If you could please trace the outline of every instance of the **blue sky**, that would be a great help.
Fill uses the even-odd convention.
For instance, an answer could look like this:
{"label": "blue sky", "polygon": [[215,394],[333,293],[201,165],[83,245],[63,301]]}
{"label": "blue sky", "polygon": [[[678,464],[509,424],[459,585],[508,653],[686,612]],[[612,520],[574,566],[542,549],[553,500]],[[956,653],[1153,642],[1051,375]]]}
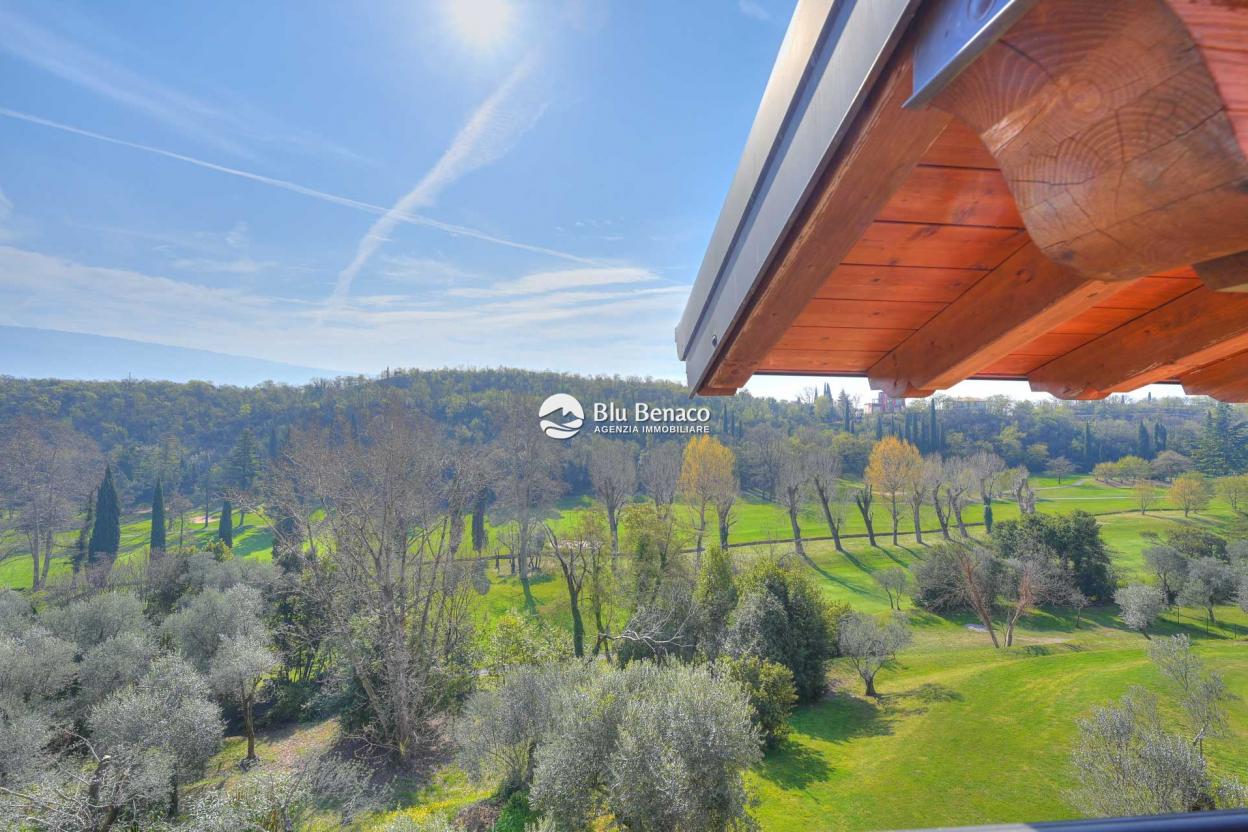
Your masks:
{"label": "blue sky", "polygon": [[0,3],[0,323],[115,336],[348,371],[378,372],[387,366],[499,365],[680,377],[671,333],[723,198],[791,9],[791,2],[624,3],[439,0],[432,2],[321,3],[103,4]]}
{"label": "blue sky", "polygon": [[[494,0],[161,4],[140,0],[85,4],[0,1],[0,324],[125,338],[347,372],[376,373],[387,367],[496,366],[684,378],[671,335],[722,202],[793,6],[793,0],[711,0],[673,3],[588,0]],[[751,389],[788,396],[808,381],[758,379]]]}

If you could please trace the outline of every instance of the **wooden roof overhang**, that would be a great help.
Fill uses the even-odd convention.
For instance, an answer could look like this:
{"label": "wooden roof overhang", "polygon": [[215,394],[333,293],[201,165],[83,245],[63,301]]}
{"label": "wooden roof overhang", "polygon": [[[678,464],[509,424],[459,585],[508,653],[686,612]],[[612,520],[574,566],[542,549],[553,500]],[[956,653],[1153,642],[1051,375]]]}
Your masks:
{"label": "wooden roof overhang", "polygon": [[694,393],[731,395],[757,373],[866,376],[873,387],[895,396],[924,396],[968,378],[1027,379],[1033,389],[1072,399],[1095,399],[1155,382],[1180,382],[1188,393],[1248,402],[1248,0],[800,0],[675,338]]}

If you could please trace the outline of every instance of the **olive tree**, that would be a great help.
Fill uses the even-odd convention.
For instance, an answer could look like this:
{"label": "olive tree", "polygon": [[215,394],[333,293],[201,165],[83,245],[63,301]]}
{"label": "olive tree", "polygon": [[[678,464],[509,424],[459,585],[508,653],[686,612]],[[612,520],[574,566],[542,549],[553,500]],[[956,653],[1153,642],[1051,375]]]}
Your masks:
{"label": "olive tree", "polygon": [[1120,614],[1124,623],[1128,628],[1139,632],[1148,638],[1147,628],[1159,617],[1166,607],[1166,601],[1163,591],[1158,587],[1140,584],[1134,584],[1116,590],[1114,597],[1115,602],[1120,608]]}
{"label": "olive tree", "polygon": [[211,700],[207,682],[189,663],[177,656],[158,657],[139,681],[113,694],[91,710],[87,722],[95,746],[115,764],[124,767],[154,766],[163,770],[168,792],[169,815],[177,816],[179,808],[179,785],[199,772],[210,756],[219,749],[224,729],[219,707]]}
{"label": "olive tree", "polygon": [[180,609],[167,617],[161,626],[161,633],[172,642],[180,654],[202,672],[206,672],[224,639],[262,633],[264,628],[261,618],[263,603],[259,592],[249,586],[237,585],[225,590],[207,589],[186,597]]}
{"label": "olive tree", "polygon": [[135,596],[128,593],[112,591],[99,593],[81,600],[74,601],[62,607],[52,607],[40,617],[41,622],[54,634],[76,645],[80,652],[85,652],[107,640],[123,633],[142,633],[148,629],[148,623],[144,615],[144,604]]}
{"label": "olive tree", "polygon": [[1085,814],[1092,816],[1127,816],[1195,811],[1212,807],[1210,780],[1204,757],[1196,747],[1178,734],[1166,730],[1158,712],[1156,696],[1137,687],[1123,697],[1118,704],[1095,708],[1090,716],[1078,721],[1078,737],[1072,757],[1077,776],[1077,784],[1072,793],[1073,802]]}
{"label": "olive tree", "polygon": [[78,665],[78,708],[83,714],[110,695],[141,678],[160,651],[150,634],[139,632],[122,632],[107,639],[87,651]]}
{"label": "olive tree", "polygon": [[1236,576],[1232,567],[1228,564],[1214,557],[1202,557],[1191,561],[1188,567],[1188,572],[1177,600],[1182,606],[1205,608],[1209,625],[1215,623],[1214,607],[1230,600],[1236,591]]}
{"label": "olive tree", "polygon": [[857,612],[851,612],[840,619],[838,629],[839,653],[848,660],[865,684],[865,696],[878,697],[875,685],[875,677],[880,669],[911,641],[912,633],[903,616],[895,615],[883,623],[872,616]]}
{"label": "olive tree", "polygon": [[1167,604],[1173,600],[1187,573],[1188,560],[1178,549],[1168,545],[1154,545],[1145,549],[1143,553],[1145,561],[1161,583],[1161,588]]}
{"label": "olive tree", "polygon": [[898,567],[893,567],[875,572],[872,576],[878,585],[885,591],[889,601],[890,609],[900,610],[902,597],[910,583],[909,575],[905,569]]}
{"label": "olive tree", "polygon": [[598,815],[608,813],[626,830],[688,830],[698,832],[728,829],[747,822],[747,799],[742,774],[760,758],[758,735],[751,723],[752,709],[740,687],[731,680],[713,675],[707,668],[682,665],[657,666],[639,661],[622,670],[592,673],[582,682],[562,688],[555,704],[557,731],[550,732],[537,749],[531,797],[533,805],[563,828],[581,828]]}
{"label": "olive tree", "polygon": [[234,636],[224,637],[213,657],[208,672],[208,679],[213,690],[221,696],[237,703],[242,711],[247,742],[247,751],[244,763],[249,764],[257,760],[255,749],[254,706],[259,696],[264,677],[278,664],[278,658],[268,643],[267,638],[255,633],[244,633]]}

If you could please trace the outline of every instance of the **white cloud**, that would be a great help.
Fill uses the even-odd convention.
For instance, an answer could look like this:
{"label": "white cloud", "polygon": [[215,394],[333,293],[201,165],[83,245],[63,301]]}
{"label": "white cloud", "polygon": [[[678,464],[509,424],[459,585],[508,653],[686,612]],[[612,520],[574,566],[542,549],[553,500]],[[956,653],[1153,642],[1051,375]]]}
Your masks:
{"label": "white cloud", "polygon": [[205,258],[177,258],[172,261],[172,266],[180,270],[204,273],[235,274],[255,274],[277,264],[270,261],[258,261],[245,256],[236,259],[224,260]]}
{"label": "white cloud", "polygon": [[513,69],[499,86],[474,112],[439,159],[418,183],[375,222],[359,242],[353,259],[339,274],[329,305],[333,308],[343,304],[358,273],[401,221],[401,217],[416,209],[430,206],[444,189],[466,174],[493,163],[504,156],[519,138],[535,124],[546,106],[519,93],[533,70],[537,57],[532,53]]}
{"label": "white cloud", "polygon": [[498,282],[483,288],[464,287],[450,290],[451,295],[468,298],[481,298],[536,294],[571,288],[639,283],[657,280],[657,276],[645,269],[629,267],[605,268],[575,269],[535,273],[514,280]]}
{"label": "white cloud", "polygon": [[90,265],[11,246],[0,246],[0,324],[113,336],[152,343],[195,348],[348,372],[377,372],[386,367],[509,366],[591,373],[628,373],[678,377],[680,370],[668,335],[679,314],[685,290],[676,286],[627,285],[553,289],[530,295],[509,295],[473,303],[444,292],[413,297],[391,293],[353,298],[320,326],[323,304],[257,294],[241,289],[213,287],[135,271]]}
{"label": "white cloud", "polygon": [[761,21],[768,22],[772,20],[771,13],[756,0],[739,0],[738,4],[739,10],[745,16]]}

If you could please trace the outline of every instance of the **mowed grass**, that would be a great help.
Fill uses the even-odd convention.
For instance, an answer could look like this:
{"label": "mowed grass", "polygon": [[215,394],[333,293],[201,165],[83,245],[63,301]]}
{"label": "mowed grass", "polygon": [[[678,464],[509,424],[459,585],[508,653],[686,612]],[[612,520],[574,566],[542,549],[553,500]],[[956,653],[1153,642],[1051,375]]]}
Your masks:
{"label": "mowed grass", "polygon": [[[797,710],[791,740],[768,756],[747,778],[756,802],[753,813],[764,830],[862,830],[1068,818],[1078,815],[1069,798],[1073,775],[1069,757],[1078,718],[1139,684],[1162,693],[1168,689],[1147,658],[1145,638],[1124,628],[1113,606],[1085,610],[1077,628],[1074,611],[1047,611],[1024,619],[1011,649],[993,649],[986,634],[969,629],[971,616],[941,617],[913,609],[908,600],[904,605],[916,632],[915,643],[876,679],[883,698],[876,702],[861,695],[861,682],[843,662],[833,662],[834,691],[823,702]],[[904,537],[901,546],[870,547],[864,540],[851,540],[843,554],[824,541],[807,544],[811,574],[828,598],[867,612],[886,614],[889,602],[871,575],[878,570],[911,564],[928,549]],[[1200,609],[1169,611],[1154,628],[1153,636],[1188,633],[1208,667],[1222,673],[1230,690],[1248,694],[1248,615],[1231,606],[1217,608],[1217,624],[1207,631]],[[1145,579],[1142,551],[1151,541],[1143,535],[1185,522],[1219,529],[1222,511],[1186,519],[1178,511],[1112,514],[1099,518],[1117,570],[1125,581]],[[1214,772],[1248,779],[1248,700],[1229,701],[1231,735],[1206,744]],[[563,628],[571,624],[562,581],[542,575],[531,586],[541,616]],[[518,580],[491,571],[493,586],[479,601],[486,616],[524,607]],[[789,547],[761,545],[731,550],[738,569],[765,553],[788,551]]]}

